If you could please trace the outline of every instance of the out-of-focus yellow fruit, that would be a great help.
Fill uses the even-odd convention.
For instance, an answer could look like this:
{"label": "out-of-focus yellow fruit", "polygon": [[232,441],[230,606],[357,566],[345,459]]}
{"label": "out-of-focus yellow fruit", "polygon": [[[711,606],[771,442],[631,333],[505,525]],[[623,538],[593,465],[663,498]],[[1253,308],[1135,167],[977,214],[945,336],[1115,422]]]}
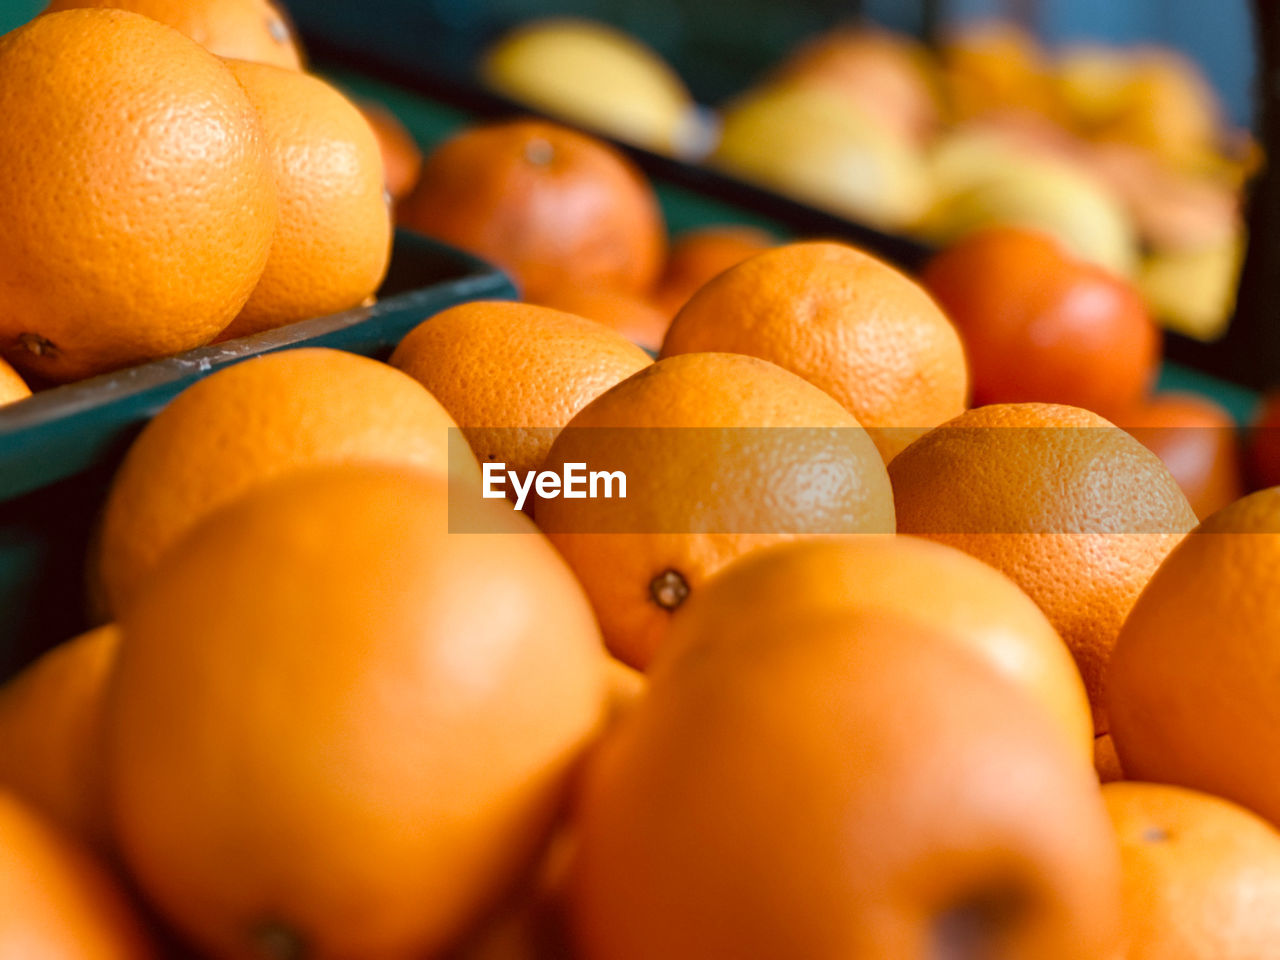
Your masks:
{"label": "out-of-focus yellow fruit", "polygon": [[720,142],[710,162],[730,172],[826,210],[884,229],[898,229],[915,224],[928,209],[931,194],[926,166],[920,153],[908,142],[853,105],[843,96],[825,87],[802,83],[776,85],[756,90],[731,104],[726,110]]}
{"label": "out-of-focus yellow fruit", "polygon": [[1078,256],[1123,275],[1131,275],[1136,267],[1137,253],[1134,231],[1125,210],[1104,186],[1087,173],[1066,162],[1024,154],[1010,162],[995,149],[989,154],[992,164],[988,174],[953,193],[942,194],[925,223],[924,234],[934,241],[946,245],[976,230],[995,225],[1014,225],[1039,230],[1055,237]]}
{"label": "out-of-focus yellow fruit", "polygon": [[991,21],[969,27],[949,37],[943,45],[944,85],[953,121],[963,121],[992,112],[1022,110],[1050,116],[1056,112],[1049,68],[1044,53],[1033,36],[1015,24],[1002,21]]}
{"label": "out-of-focus yellow fruit", "polygon": [[1244,246],[1243,237],[1237,236],[1228,242],[1198,250],[1177,250],[1153,254],[1144,261],[1138,276],[1138,283],[1156,319],[1168,329],[1202,340],[1214,340],[1225,331],[1235,306],[1236,290]]}
{"label": "out-of-focus yellow fruit", "polygon": [[1064,118],[1076,132],[1087,136],[1114,118],[1124,109],[1125,89],[1133,71],[1131,55],[1118,48],[1095,45],[1087,45],[1066,50],[1058,57],[1052,80],[1054,90]]}
{"label": "out-of-focus yellow fruit", "polygon": [[530,23],[507,35],[488,52],[481,65],[482,80],[492,89],[546,113],[623,140],[663,152],[678,154],[696,133],[696,115],[692,98],[676,73],[655,52],[628,35],[607,26],[587,20],[556,18]]}
{"label": "out-of-focus yellow fruit", "polygon": [[914,38],[885,30],[847,27],[831,30],[798,47],[778,68],[774,75],[778,82],[809,83],[826,86],[848,98],[851,103],[910,141],[922,144],[934,135],[941,118],[941,104],[936,66],[927,48]]}

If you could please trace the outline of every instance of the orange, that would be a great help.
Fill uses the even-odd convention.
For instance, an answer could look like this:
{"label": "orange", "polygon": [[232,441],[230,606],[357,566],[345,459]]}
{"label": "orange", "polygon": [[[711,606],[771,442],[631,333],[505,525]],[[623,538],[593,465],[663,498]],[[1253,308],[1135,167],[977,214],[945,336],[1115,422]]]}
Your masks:
{"label": "orange", "polygon": [[771,363],[742,355],[705,353],[666,358],[646,368],[589,403],[555,439],[542,469],[562,475],[566,463],[584,463],[587,471],[620,472],[626,477],[626,499],[539,499],[534,506],[535,520],[567,559],[591,599],[611,653],[630,665],[644,669],[662,643],[673,613],[716,572],[734,558],[761,547],[800,536],[894,532],[894,511],[887,474],[872,442],[855,418],[822,391]]}
{"label": "orange", "polygon": [[654,669],[649,695],[589,758],[578,803],[579,850],[569,881],[570,918],[584,960],[736,960],[781,957],[895,959],[925,957],[1112,958],[1116,940],[1119,872],[1115,843],[1090,769],[1031,702],[943,633],[912,619],[862,611],[831,618],[801,618],[748,626],[731,641],[716,629]]}
{"label": "orange", "polygon": [[116,658],[121,636],[113,624],[93,630],[53,648],[0,688],[0,785],[16,793],[72,835],[100,846],[107,839],[101,730],[104,691]]}
{"label": "orange", "polygon": [[934,65],[927,48],[905,35],[878,29],[840,27],[829,31],[799,46],[778,68],[773,80],[781,82],[800,81],[827,86],[845,96],[853,108],[867,112],[906,139],[915,142],[926,142],[937,132],[941,110]]}
{"label": "orange", "polygon": [[1053,116],[1057,109],[1047,56],[1035,36],[1022,27],[1008,20],[995,20],[968,25],[945,40],[941,52],[943,63],[943,86],[952,120],[961,121],[1000,112],[1025,112]]}
{"label": "orange", "polygon": [[159,955],[152,947],[139,918],[114,879],[89,854],[10,793],[0,790],[0,920],[0,956],[7,958],[75,958],[79,960],[146,960]]}
{"label": "orange", "polygon": [[[569,571],[525,517],[504,504],[450,500],[445,479],[410,468],[345,464],[283,478],[210,516],[171,552],[121,622],[126,637],[107,701],[109,784],[115,834],[126,864],[158,908],[205,953],[214,956],[433,957],[497,903],[531,867],[551,831],[575,759],[602,719],[606,695],[603,651],[590,608]],[[456,514],[485,533],[449,534]]]}
{"label": "orange", "polygon": [[542,305],[589,318],[615,330],[636,345],[654,354],[658,352],[670,322],[670,315],[651,301],[635,294],[610,288],[583,287],[561,289],[540,300]]}
{"label": "orange", "polygon": [[719,275],[699,290],[677,315],[663,344],[662,357],[709,350],[742,353],[772,361],[820,387],[845,406],[872,435],[887,461],[920,430],[930,428],[964,411],[969,383],[959,336],[940,309],[918,285],[888,265],[854,248],[825,242],[791,244],[760,254]]}
{"label": "orange", "polygon": [[669,317],[673,317],[703,285],[726,270],[776,245],[774,238],[762,229],[739,225],[708,226],[685,232],[674,238],[664,269],[653,294],[654,301]]}
{"label": "orange", "polygon": [[261,275],[277,223],[276,193],[257,115],[234,76],[218,59],[175,31],[143,16],[116,10],[73,10],[41,16],[0,39],[0,169],[0,208],[6,213],[0,238],[0,350],[19,370],[57,381],[67,381],[188,349],[210,341],[238,312]]}
{"label": "orange", "polygon": [[1104,784],[1126,779],[1116,750],[1113,737],[1107,733],[1094,738],[1094,766],[1100,782]]}
{"label": "orange", "polygon": [[390,363],[423,384],[461,427],[477,457],[484,462],[505,462],[507,470],[535,471],[544,460],[556,433],[592,399],[652,362],[644,352],[617,333],[582,317],[528,304],[501,302],[474,302],[453,307],[425,321],[408,334],[391,357]]}
{"label": "orange", "polygon": [[46,12],[78,8],[109,8],[126,10],[149,17],[181,32],[218,56],[264,63],[297,70],[303,67],[300,46],[287,17],[273,0],[109,0],[51,0]]}
{"label": "orange", "polygon": [[220,338],[230,339],[304,319],[354,308],[375,292],[385,275],[390,255],[392,231],[381,152],[374,132],[357,108],[338,91],[318,77],[261,64],[229,60],[228,65],[261,116],[280,201],[279,221],[267,264],[248,301]]}
{"label": "orange", "polygon": [[969,235],[935,257],[924,272],[923,281],[961,332],[969,361],[975,405],[1026,402],[1062,403],[1115,417],[1141,402],[1153,382],[1159,360],[1160,336],[1138,291],[1123,279],[1087,261],[1075,259],[1049,235],[1016,227],[993,227]]}
{"label": "orange", "polygon": [[1262,488],[1280,485],[1280,391],[1271,391],[1264,398],[1255,416],[1249,436],[1248,457],[1249,478],[1254,487]]}
{"label": "orange", "polygon": [[22,378],[9,363],[0,358],[0,406],[23,399],[31,395],[31,390]]}
{"label": "orange", "polygon": [[1177,484],[1157,457],[1134,439],[1100,417],[1076,408],[1044,404],[1013,404],[976,408],[916,441],[890,465],[900,532],[922,535],[959,548],[1003,571],[1036,601],[1070,647],[1089,691],[1097,734],[1108,732],[1102,701],[1105,668],[1118,632],[1136,599],[1166,555],[1195,524],[1195,518]]}
{"label": "orange", "polygon": [[655,194],[639,170],[620,152],[598,140],[548,122],[524,120],[473,127],[447,140],[426,157],[417,187],[398,209],[400,223],[491,260],[510,273],[526,297],[537,302],[561,289],[582,286],[610,286],[638,294],[649,290],[659,273],[665,249],[665,233]]}
{"label": "orange", "polygon": [[871,609],[916,620],[974,653],[1031,696],[1053,720],[1065,738],[1084,759],[1092,757],[1093,731],[1088,698],[1068,649],[1037,605],[1002,573],[961,551],[912,536],[863,537],[840,540],[814,540],[786,544],[751,554],[730,565],[687,602],[674,618],[663,655],[678,654],[684,644],[714,635],[730,645],[753,624],[776,624],[811,615],[835,615]]}
{"label": "orange", "polygon": [[456,426],[444,408],[409,377],[377,361],[335,350],[310,348],[265,355],[220,371],[190,387],[148,424],[129,450],[114,480],[105,505],[97,564],[109,609],[121,612],[164,551],[206,513],[268,479],[297,468],[316,464],[368,460],[418,466],[435,470],[476,471],[467,455],[449,456],[449,428]]}
{"label": "orange", "polygon": [[1240,468],[1241,453],[1235,421],[1230,412],[1214,401],[1197,393],[1160,393],[1119,418],[1116,422],[1159,456],[1179,484],[1197,516],[1203,519],[1242,496],[1244,491]]}
{"label": "orange", "polygon": [[1274,956],[1280,944],[1280,833],[1262,819],[1224,800],[1176,787],[1142,783],[1112,783],[1101,791],[1119,838],[1124,877],[1123,908],[1126,945],[1124,960],[1254,960]]}
{"label": "orange", "polygon": [[393,112],[381,103],[361,100],[357,105],[377,137],[383,162],[385,186],[393,201],[400,201],[411,192],[418,179],[423,159],[421,152],[415,140]]}
{"label": "orange", "polygon": [[1107,700],[1115,742],[1126,772],[1135,779],[1174,783],[1233,800],[1280,824],[1280,703],[1275,696],[1273,679],[1280,668],[1280,596],[1276,589],[1276,571],[1280,558],[1280,487],[1252,494],[1210,517],[1167,558],[1134,608],[1120,635],[1108,677]]}

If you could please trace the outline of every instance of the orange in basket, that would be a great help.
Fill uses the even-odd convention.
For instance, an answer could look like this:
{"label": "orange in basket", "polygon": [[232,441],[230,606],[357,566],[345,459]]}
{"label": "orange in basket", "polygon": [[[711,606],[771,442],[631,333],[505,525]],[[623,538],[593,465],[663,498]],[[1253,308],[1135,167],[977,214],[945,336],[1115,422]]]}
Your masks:
{"label": "orange in basket", "polygon": [[665,233],[656,197],[641,172],[613,148],[586,135],[547,122],[530,120],[478,126],[452,137],[426,158],[417,187],[397,211],[402,224],[493,261],[512,275],[526,297],[536,302],[567,286],[613,286],[635,293],[647,293],[658,275],[665,250]]}

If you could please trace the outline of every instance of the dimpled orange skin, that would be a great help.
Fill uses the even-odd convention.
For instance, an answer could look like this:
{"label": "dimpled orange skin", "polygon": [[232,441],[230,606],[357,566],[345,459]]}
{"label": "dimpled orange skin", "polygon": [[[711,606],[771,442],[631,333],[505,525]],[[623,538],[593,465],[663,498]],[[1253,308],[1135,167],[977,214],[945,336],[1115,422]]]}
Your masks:
{"label": "dimpled orange skin", "polygon": [[422,384],[440,402],[460,426],[480,461],[507,463],[506,470],[535,471],[544,460],[556,433],[595,397],[651,363],[650,357],[620,334],[591,320],[549,308],[513,302],[473,302],[450,308],[420,324],[402,340],[389,362]]}
{"label": "dimpled orange skin", "polygon": [[916,534],[960,548],[1004,572],[1036,601],[1071,649],[1090,695],[1096,734],[1109,732],[1102,699],[1106,666],[1120,628],[1138,596],[1167,554],[1197,522],[1177,483],[1153,452],[1103,418],[1078,408],[1046,404],[1006,404],[974,409],[914,442],[890,465],[900,532]]}
{"label": "dimpled orange skin", "polygon": [[119,647],[120,634],[113,624],[94,629],[53,648],[0,688],[0,787],[12,790],[70,834],[93,846],[105,845],[107,835],[101,729],[104,690]]}
{"label": "dimpled orange skin", "polygon": [[0,406],[23,399],[31,395],[31,391],[29,387],[13,367],[4,360],[0,358]]}
{"label": "dimpled orange skin", "polygon": [[21,371],[66,382],[206,344],[229,323],[249,296],[266,262],[277,220],[276,192],[257,114],[232,74],[218,59],[178,32],[140,15],[116,10],[73,10],[41,16],[0,39],[0,168],[0,209],[5,210],[5,229],[0,232],[0,352]]}
{"label": "dimpled orange skin", "polygon": [[656,197],[643,175],[621,152],[590,136],[541,120],[519,120],[470,128],[444,142],[426,157],[417,186],[396,211],[401,224],[489,259],[510,272],[525,297],[536,302],[562,288],[583,285],[611,286],[635,293],[647,292],[658,276],[665,252],[665,231]]}
{"label": "dimpled orange skin", "polygon": [[743,353],[772,361],[820,387],[844,405],[871,433],[887,462],[917,434],[963,412],[969,386],[963,351],[956,329],[920,286],[884,263],[856,249],[836,243],[814,242],[784,245],[751,258],[716,277],[700,289],[680,311],[668,331],[661,356],[703,351]]}
{"label": "dimpled orange skin", "polygon": [[1124,780],[1125,776],[1112,736],[1108,734],[1104,734],[1095,738],[1094,745],[1094,766],[1100,783],[1104,784]]}
{"label": "dimpled orange skin", "polygon": [[317,77],[272,66],[241,61],[226,62],[260,115],[275,175],[280,204],[279,221],[267,264],[250,298],[219,339],[242,336],[301,320],[354,308],[376,291],[386,272],[392,243],[391,214],[386,200],[382,157],[376,136],[357,107],[332,86]]}
{"label": "dimpled orange skin", "polygon": [[[606,707],[605,656],[589,606],[571,574],[525,516],[502,504],[473,499],[451,503],[444,478],[412,469],[348,464],[285,477],[212,515],[170,554],[121,624],[126,639],[107,699],[108,780],[115,835],[124,860],[154,904],[206,953],[219,957],[413,958],[437,955],[519,883],[549,837],[575,759],[594,734]],[[448,534],[453,512],[482,534]]]}
{"label": "dimpled orange skin", "polygon": [[1131,778],[1179,784],[1233,800],[1280,825],[1280,702],[1273,683],[1280,666],[1280,594],[1275,581],[1280,558],[1280,487],[1252,494],[1208,518],[1165,561],[1134,608],[1119,637],[1108,678],[1107,693],[1113,736],[1125,769]]}
{"label": "dimpled orange skin", "polygon": [[772,363],[741,355],[706,353],[673,357],[649,366],[588,404],[555,440],[542,469],[562,473],[564,463],[585,463],[588,470],[621,470],[627,477],[627,499],[538,499],[533,517],[568,561],[589,595],[611,652],[626,663],[643,670],[663,642],[673,611],[730,560],[761,547],[800,536],[894,532],[892,492],[875,446],[853,416],[823,392]]}
{"label": "dimpled orange skin", "polygon": [[797,617],[872,610],[904,616],[932,628],[978,656],[1035,700],[1082,758],[1092,758],[1093,728],[1088,698],[1069,650],[1037,605],[1001,572],[954,548],[913,536],[866,536],[836,540],[810,540],[786,544],[753,553],[728,566],[676,612],[661,657],[678,656],[684,644],[718,631],[729,640],[756,622],[782,623]]}
{"label": "dimpled orange skin", "polygon": [[280,67],[298,70],[303,67],[300,49],[287,20],[270,0],[95,0],[52,0],[45,12],[82,8],[105,8],[126,10],[149,17],[181,32],[218,56],[272,64]]}
{"label": "dimpled orange skin", "polygon": [[579,851],[569,880],[569,917],[584,960],[748,960],[783,957],[895,959],[911,957],[1114,958],[1120,873],[1116,849],[1091,769],[1023,695],[949,638],[915,620],[862,611],[834,617],[764,624],[732,638],[716,630],[653,669],[649,693],[590,756],[576,804]]}
{"label": "dimpled orange skin", "polygon": [[205,514],[258,484],[301,466],[357,461],[400,463],[475,478],[477,468],[465,450],[450,456],[450,429],[457,426],[442,406],[407,375],[377,361],[335,350],[307,347],[254,358],[218,372],[187,389],[146,426],[127,453],[106,499],[96,566],[110,611],[122,611],[164,551]]}
{"label": "dimpled orange skin", "polygon": [[1126,947],[1123,960],[1269,960],[1280,955],[1280,834],[1268,822],[1223,799],[1172,786],[1128,782],[1108,784],[1101,791],[1119,838],[1124,876],[1123,906]]}
{"label": "dimpled orange skin", "polygon": [[113,877],[86,851],[14,795],[0,789],[0,935],[0,956],[8,960],[71,958],[78,960],[147,960],[157,955],[137,915]]}
{"label": "dimpled orange skin", "polygon": [[764,230],[742,225],[725,225],[701,228],[682,233],[674,239],[663,272],[653,293],[653,300],[669,317],[674,317],[698,289],[726,270],[777,245],[775,238]]}
{"label": "dimpled orange skin", "polygon": [[641,348],[656,354],[660,348],[671,317],[651,301],[635,294],[610,288],[593,287],[561,288],[540,301],[543,305],[591,319],[616,331]]}

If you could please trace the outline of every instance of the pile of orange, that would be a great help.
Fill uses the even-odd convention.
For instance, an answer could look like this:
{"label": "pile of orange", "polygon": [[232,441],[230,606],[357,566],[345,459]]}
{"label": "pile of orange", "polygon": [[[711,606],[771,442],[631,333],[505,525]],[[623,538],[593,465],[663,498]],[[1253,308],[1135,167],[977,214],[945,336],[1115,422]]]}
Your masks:
{"label": "pile of orange", "polygon": [[[397,216],[494,259],[524,287],[526,302],[471,302],[423,319],[385,361],[320,347],[267,353],[204,377],[153,418],[132,442],[112,480],[88,554],[87,627],[0,685],[0,957],[447,958],[466,960],[697,960],[978,957],[1006,960],[1261,960],[1280,945],[1280,591],[1280,486],[1244,496],[1233,422],[1203,400],[1150,393],[1159,338],[1129,285],[1026,231],[975,234],[915,278],[863,250],[832,241],[783,243],[737,226],[668,239],[653,190],[622,155],[587,137],[537,120],[465,130],[428,155]],[[131,72],[145,97],[110,105],[136,117],[185,95],[237,176],[199,180],[213,210],[270,211],[203,280],[230,286],[237,257],[258,265],[222,326],[182,308],[183,298],[217,299],[146,258],[66,285],[64,328],[98,303],[106,323],[143,303],[228,337],[370,292],[385,264],[384,158],[361,113],[313,76],[270,63],[220,62],[177,32],[131,12],[52,12],[0,41],[0,103],[44,69],[94,101],[108,70]],[[257,3],[224,0],[175,23],[216,50],[286,47]],[[27,198],[12,235],[58,230],[67,269],[124,214],[53,223]],[[351,191],[327,190],[304,146],[346,140],[359,175]],[[17,343],[51,374],[87,363],[49,326]],[[193,170],[191,154],[155,146],[190,133],[145,123],[135,152]],[[3,283],[10,322],[42,318],[33,289]],[[87,68],[48,50],[84,51],[91,33],[104,52]],[[129,200],[124,162],[101,183],[103,196]],[[43,120],[53,137],[69,122],[66,102]],[[1260,427],[1255,448],[1263,471],[1272,427]]]}

